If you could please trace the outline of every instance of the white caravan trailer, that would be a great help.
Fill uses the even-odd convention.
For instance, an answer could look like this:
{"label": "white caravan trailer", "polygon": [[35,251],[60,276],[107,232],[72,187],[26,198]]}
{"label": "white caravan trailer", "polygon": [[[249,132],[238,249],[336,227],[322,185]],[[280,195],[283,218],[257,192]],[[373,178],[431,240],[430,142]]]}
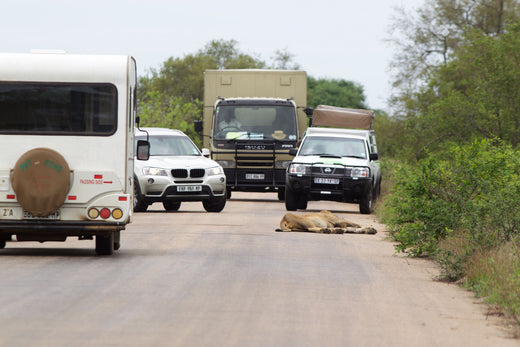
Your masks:
{"label": "white caravan trailer", "polygon": [[96,253],[111,254],[120,247],[120,232],[132,218],[136,71],[136,61],[130,56],[73,55],[61,53],[32,53],[28,54],[0,54],[0,248],[4,248],[7,241],[65,241],[68,237],[95,240]]}

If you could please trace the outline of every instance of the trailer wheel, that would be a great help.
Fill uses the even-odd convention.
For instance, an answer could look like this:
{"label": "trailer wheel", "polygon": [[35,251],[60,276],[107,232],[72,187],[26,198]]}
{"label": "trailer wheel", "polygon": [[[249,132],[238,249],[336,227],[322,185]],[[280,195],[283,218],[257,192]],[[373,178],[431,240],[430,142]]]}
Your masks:
{"label": "trailer wheel", "polygon": [[107,235],[96,235],[95,242],[96,246],[95,250],[98,255],[112,255],[114,250],[114,234],[115,233],[111,232]]}
{"label": "trailer wheel", "polygon": [[24,153],[17,161],[14,168],[11,172],[11,182],[18,201],[23,208],[34,216],[43,217],[47,216],[55,212],[63,203],[70,189],[71,179],[71,172],[67,163],[63,156],[54,150],[47,148],[35,148]]}

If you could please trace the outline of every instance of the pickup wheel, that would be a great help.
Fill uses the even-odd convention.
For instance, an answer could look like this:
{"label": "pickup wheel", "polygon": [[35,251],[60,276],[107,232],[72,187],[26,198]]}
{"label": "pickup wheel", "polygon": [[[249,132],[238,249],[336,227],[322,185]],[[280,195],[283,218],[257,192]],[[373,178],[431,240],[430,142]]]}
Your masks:
{"label": "pickup wheel", "polygon": [[178,211],[181,205],[181,202],[177,201],[168,200],[164,200],[163,203],[163,207],[164,207],[166,211]]}
{"label": "pickup wheel", "polygon": [[372,184],[371,187],[369,191],[361,200],[359,204],[359,209],[361,214],[371,214],[373,211],[373,204],[374,194]]}
{"label": "pickup wheel", "polygon": [[299,196],[295,193],[286,185],[285,190],[285,202],[286,210],[291,211],[296,211],[298,208],[298,200]]}
{"label": "pickup wheel", "polygon": [[141,193],[141,191],[137,177],[134,177],[134,191],[133,208],[134,212],[146,212],[148,205],[148,204],[143,197]]}
{"label": "pickup wheel", "polygon": [[204,209],[208,212],[220,212],[224,209],[226,202],[226,195],[225,195],[221,197],[216,197],[212,199],[203,201],[203,205]]}
{"label": "pickup wheel", "polygon": [[114,234],[115,233],[111,232],[107,235],[96,235],[95,242],[96,246],[95,250],[98,255],[112,255],[114,250]]}

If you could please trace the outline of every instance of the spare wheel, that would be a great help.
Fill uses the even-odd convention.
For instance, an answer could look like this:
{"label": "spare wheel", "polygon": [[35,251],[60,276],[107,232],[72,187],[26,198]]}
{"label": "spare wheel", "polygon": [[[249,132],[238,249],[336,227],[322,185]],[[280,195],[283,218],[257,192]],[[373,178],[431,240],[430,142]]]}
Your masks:
{"label": "spare wheel", "polygon": [[68,164],[61,154],[49,148],[35,148],[23,154],[18,160],[14,168],[11,172],[11,181],[18,201],[23,208],[34,216],[45,217],[55,212],[64,202],[70,188],[70,170]]}

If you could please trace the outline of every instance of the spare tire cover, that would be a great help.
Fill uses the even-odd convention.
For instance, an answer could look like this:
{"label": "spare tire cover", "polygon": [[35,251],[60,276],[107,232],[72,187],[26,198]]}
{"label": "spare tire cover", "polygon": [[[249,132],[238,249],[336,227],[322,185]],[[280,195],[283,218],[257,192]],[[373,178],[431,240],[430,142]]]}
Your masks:
{"label": "spare tire cover", "polygon": [[44,217],[54,213],[64,202],[70,187],[70,169],[65,159],[57,152],[48,148],[35,148],[23,154],[18,160],[11,174],[11,182],[18,201],[24,209],[28,211],[35,216]]}

